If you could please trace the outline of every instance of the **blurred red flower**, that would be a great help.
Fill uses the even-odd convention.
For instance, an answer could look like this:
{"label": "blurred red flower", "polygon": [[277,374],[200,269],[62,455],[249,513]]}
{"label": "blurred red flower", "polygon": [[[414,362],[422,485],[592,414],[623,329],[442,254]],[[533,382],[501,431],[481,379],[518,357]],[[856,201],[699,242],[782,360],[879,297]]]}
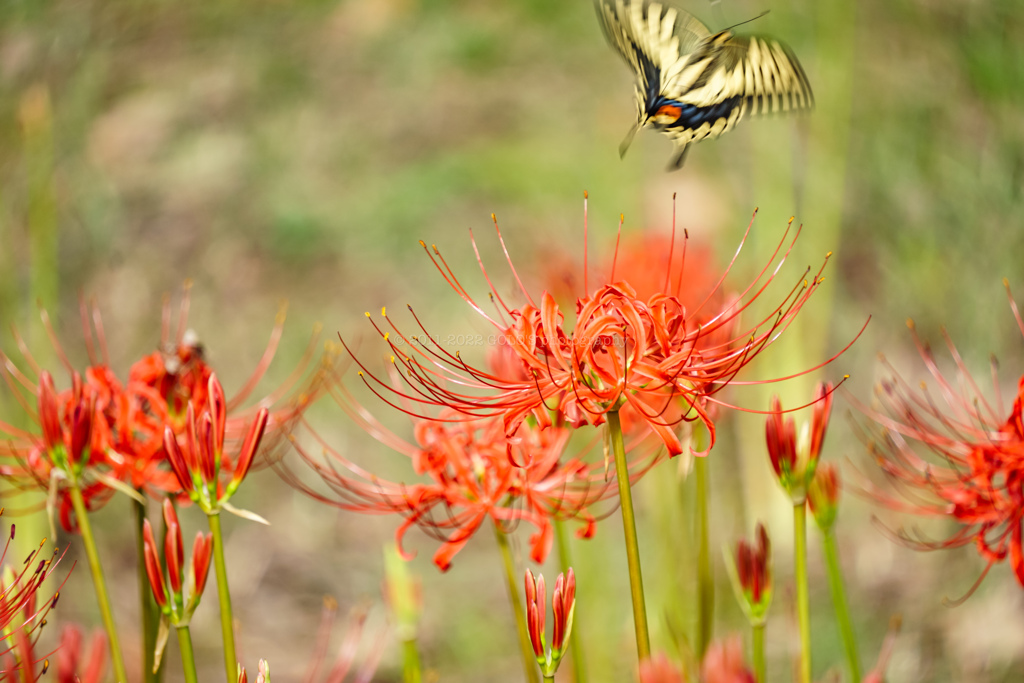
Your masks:
{"label": "blurred red flower", "polygon": [[[77,527],[65,489],[71,467],[90,511],[102,506],[118,486],[155,496],[181,493],[180,483],[168,464],[164,441],[165,427],[182,437],[186,429],[187,406],[192,402],[202,409],[209,403],[208,386],[212,371],[194,334],[186,329],[189,298],[187,288],[179,314],[178,333],[170,339],[170,305],[164,306],[160,349],[132,365],[125,383],[111,370],[103,325],[98,310],[83,303],[81,307],[85,344],[90,363],[83,373],[77,372],[60,344],[45,312],[41,315],[55,353],[71,378],[71,387],[58,392],[49,373],[40,366],[19,337],[18,345],[30,373],[23,372],[10,358],[0,352],[0,373],[25,412],[39,425],[39,433],[24,430],[6,422],[0,422],[0,432],[10,436],[0,442],[0,472],[20,488],[40,488],[55,493],[62,526],[69,531]],[[283,384],[252,407],[240,410],[269,366],[281,335],[284,316],[279,316],[261,360],[239,393],[232,399],[222,401],[227,415],[221,433],[228,441],[241,443],[260,408],[277,405],[269,417],[270,429],[278,431],[291,424],[320,391],[319,371],[300,384],[311,364],[315,347],[312,340],[297,368]],[[51,457],[59,441],[62,445],[59,463]],[[88,431],[88,444],[82,442],[83,429]]]}
{"label": "blurred red flower", "polygon": [[[1024,377],[1019,381],[1018,394],[1010,410],[1004,409],[996,386],[994,404],[985,399],[948,336],[945,340],[956,367],[956,380],[949,380],[941,373],[929,347],[918,338],[912,323],[908,323],[920,354],[935,381],[938,392],[930,391],[923,382],[920,389],[912,388],[894,372],[892,378],[881,383],[877,391],[881,409],[859,407],[880,426],[880,433],[869,441],[869,447],[879,467],[906,499],[902,501],[876,489],[871,492],[890,507],[930,516],[951,518],[962,524],[959,530],[944,540],[927,540],[901,533],[901,537],[920,549],[959,547],[973,542],[988,564],[978,583],[995,563],[1008,559],[1018,580],[1024,587],[1024,552],[1022,548],[1022,523],[1024,512]],[[1024,322],[1011,295],[1009,303],[1023,335]]]}

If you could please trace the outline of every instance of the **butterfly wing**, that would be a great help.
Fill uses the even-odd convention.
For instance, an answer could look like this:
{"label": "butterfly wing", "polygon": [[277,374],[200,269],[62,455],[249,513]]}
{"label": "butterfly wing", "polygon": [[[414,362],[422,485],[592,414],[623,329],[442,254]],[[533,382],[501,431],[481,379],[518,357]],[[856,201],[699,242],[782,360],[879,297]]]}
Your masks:
{"label": "butterfly wing", "polygon": [[[670,168],[678,168],[682,163],[689,144],[710,137],[716,137],[729,130],[744,116],[793,111],[813,107],[813,95],[804,71],[790,49],[778,40],[755,36],[734,36],[729,30],[712,35],[697,19],[678,9],[640,0],[597,0],[598,14],[608,39],[637,74],[638,122],[620,149],[621,154],[634,133],[650,121],[676,142],[676,153]],[[657,115],[666,104],[671,105],[669,121]]]}
{"label": "butterfly wing", "polygon": [[712,36],[707,28],[693,16],[672,7],[657,3],[635,2],[628,0],[596,0],[595,5],[598,17],[607,39],[637,76],[636,95],[638,114],[637,122],[620,148],[620,154],[624,154],[633,135],[645,123],[650,105],[675,77],[675,71],[681,60]]}

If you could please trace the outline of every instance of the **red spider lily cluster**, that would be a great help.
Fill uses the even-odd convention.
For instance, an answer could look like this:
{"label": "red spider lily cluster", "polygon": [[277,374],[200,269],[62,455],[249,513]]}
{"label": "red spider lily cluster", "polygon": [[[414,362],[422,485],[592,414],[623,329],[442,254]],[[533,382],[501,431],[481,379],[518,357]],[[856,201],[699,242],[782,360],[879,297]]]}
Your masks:
{"label": "red spider lily cluster", "polygon": [[[97,310],[81,306],[89,364],[81,373],[75,369],[57,340],[45,314],[44,320],[54,348],[71,378],[71,387],[58,392],[50,372],[41,369],[19,339],[25,362],[38,380],[21,371],[12,359],[0,353],[0,371],[18,401],[40,426],[40,434],[23,430],[0,421],[0,432],[12,437],[0,442],[1,473],[20,487],[49,490],[64,529],[74,530],[76,526],[67,486],[73,480],[81,489],[87,510],[93,511],[105,504],[114,490],[135,491],[151,496],[177,495],[183,491],[182,477],[170,465],[164,431],[169,430],[178,438],[186,439],[193,416],[208,408],[213,388],[218,386],[194,334],[186,330],[189,297],[185,293],[176,338],[170,338],[170,309],[165,305],[160,349],[132,365],[123,383],[110,367],[102,323]],[[253,422],[253,410],[238,411],[237,407],[246,400],[267,369],[277,347],[283,323],[280,318],[260,363],[237,396],[227,402],[220,388],[217,399],[217,438],[237,440]],[[292,423],[317,390],[309,388],[270,414],[269,421],[278,428]],[[278,389],[259,403],[264,410],[290,393],[309,365],[313,345],[293,375]],[[94,322],[96,337],[88,321],[91,316]]]}
{"label": "red spider lily cluster", "polygon": [[[768,263],[738,297],[721,297],[723,283],[744,244],[703,302],[688,310],[672,287],[643,299],[627,281],[610,282],[585,293],[576,302],[575,322],[570,328],[553,295],[542,293],[539,307],[524,287],[520,289],[526,304],[511,309],[492,286],[491,297],[498,305],[497,316],[488,315],[459,281],[436,247],[426,251],[438,269],[460,297],[491,324],[519,362],[516,374],[510,376],[471,366],[460,355],[441,347],[421,325],[424,336],[407,335],[386,316],[387,329],[374,325],[389,346],[409,388],[398,388],[379,380],[362,365],[363,372],[382,394],[417,405],[455,409],[465,417],[501,416],[509,438],[529,416],[542,428],[551,424],[553,411],[574,425],[603,424],[607,413],[627,408],[660,437],[672,456],[683,451],[678,431],[681,423],[700,420],[711,434],[709,449],[714,443],[715,429],[709,406],[721,401],[713,397],[732,381],[739,371],[782,334],[822,282],[821,269],[808,280],[806,272],[778,304],[741,329],[739,320],[773,281],[793,244],[786,246],[787,230]],[[687,280],[681,266],[677,278],[666,272],[666,284],[675,281],[676,291]]]}
{"label": "red spider lily cluster", "polygon": [[[881,426],[880,434],[868,444],[881,470],[907,498],[901,501],[876,490],[875,495],[893,507],[935,517],[952,517],[962,526],[946,540],[932,541],[903,534],[903,538],[921,549],[951,548],[973,543],[988,564],[979,581],[995,563],[1008,560],[1020,584],[1024,587],[1024,551],[1022,547],[1022,526],[1024,510],[1024,378],[1019,382],[1018,394],[1009,410],[1004,409],[996,387],[994,404],[984,397],[948,336],[947,345],[956,367],[956,380],[949,380],[942,374],[929,347],[921,341],[910,324],[916,346],[934,381],[935,391],[923,384],[919,390],[911,387],[897,375],[879,385],[880,410],[861,408]],[[1024,335],[1024,323],[1014,300],[1010,297],[1011,310]]]}
{"label": "red spider lily cluster", "polygon": [[[530,558],[537,563],[545,561],[553,542],[552,520],[574,518],[583,522],[578,536],[591,537],[597,517],[592,507],[614,495],[615,485],[604,464],[587,462],[565,452],[573,429],[559,417],[545,430],[524,422],[512,439],[507,439],[503,420],[492,417],[462,422],[451,410],[442,411],[440,419],[413,418],[414,442],[410,443],[391,432],[355,401],[339,381],[330,388],[331,394],[350,417],[387,447],[406,457],[420,481],[410,484],[390,481],[364,468],[318,438],[320,457],[296,441],[295,450],[331,488],[331,497],[307,485],[282,462],[278,472],[299,490],[339,508],[373,514],[397,513],[405,518],[395,534],[400,550],[406,532],[416,525],[443,542],[433,558],[436,565],[444,571],[480,527],[488,520],[505,528],[523,521],[536,529],[530,540]],[[631,479],[637,479],[660,459],[657,452],[639,445],[631,462]],[[495,353],[495,364],[506,354]]]}

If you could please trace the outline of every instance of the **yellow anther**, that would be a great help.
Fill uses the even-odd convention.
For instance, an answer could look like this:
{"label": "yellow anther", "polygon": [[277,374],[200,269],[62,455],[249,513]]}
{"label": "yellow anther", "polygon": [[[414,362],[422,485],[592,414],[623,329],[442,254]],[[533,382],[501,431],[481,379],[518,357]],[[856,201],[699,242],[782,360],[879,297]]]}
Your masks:
{"label": "yellow anther", "polygon": [[371,314],[367,311],[365,311],[364,314],[367,318],[370,318],[371,316]]}
{"label": "yellow anther", "polygon": [[588,191],[584,190],[583,195],[584,199],[588,199]]}
{"label": "yellow anther", "polygon": [[386,307],[382,305],[381,312],[382,317],[386,317]]}

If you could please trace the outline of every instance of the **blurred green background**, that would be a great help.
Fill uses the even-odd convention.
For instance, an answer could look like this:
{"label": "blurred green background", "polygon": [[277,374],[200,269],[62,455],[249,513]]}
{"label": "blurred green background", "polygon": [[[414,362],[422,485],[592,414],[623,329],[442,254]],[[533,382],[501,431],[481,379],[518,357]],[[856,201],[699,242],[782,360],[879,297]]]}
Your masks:
{"label": "blurred green background", "polygon": [[[379,354],[362,312],[413,304],[434,333],[475,333],[485,328],[432,268],[416,240],[438,244],[472,292],[484,294],[467,233],[473,229],[498,288],[516,296],[489,219],[496,212],[514,261],[535,293],[544,285],[546,264],[557,254],[582,262],[582,190],[590,191],[591,253],[609,254],[620,211],[627,230],[668,230],[676,192],[679,223],[727,263],[755,205],[762,209],[733,283],[760,267],[792,214],[806,227],[784,282],[832,250],[825,289],[756,372],[771,377],[814,364],[838,350],[871,315],[869,330],[826,376],[853,375],[846,388],[867,402],[882,352],[911,380],[923,371],[902,321],[912,315],[922,336],[940,346],[939,327],[945,326],[980,379],[987,376],[988,354],[997,353],[1004,367],[1001,391],[1010,396],[1024,361],[1020,334],[1008,310],[1000,278],[1024,293],[1019,257],[1024,251],[1024,5],[1014,0],[944,3],[933,0],[702,2],[683,4],[715,30],[772,11],[743,29],[776,36],[793,46],[814,88],[819,106],[809,117],[746,121],[732,134],[694,146],[682,171],[666,174],[670,142],[648,131],[620,162],[616,147],[635,117],[631,75],[605,43],[589,1],[375,0],[310,1],[4,0],[0,16],[0,342],[16,356],[9,329],[17,325],[40,361],[54,360],[38,320],[37,301],[51,311],[68,354],[84,363],[78,296],[95,297],[104,317],[113,367],[120,373],[158,342],[161,298],[194,279],[191,320],[231,395],[255,366],[282,298],[291,304],[283,346],[267,385],[286,376],[316,322],[356,340],[371,359]],[[983,566],[970,549],[924,556],[889,542],[871,522],[873,507],[854,500],[841,514],[839,533],[866,665],[873,661],[891,613],[905,615],[891,680],[1012,681],[1024,675],[1024,601],[1006,566],[995,568],[981,592],[955,611],[940,603],[965,592]],[[282,681],[299,677],[316,628],[321,594],[332,593],[345,607],[378,593],[384,545],[398,521],[345,515],[296,495],[266,470],[243,489],[243,504],[273,521],[270,529],[227,519],[229,559],[246,664],[266,656]],[[429,564],[435,543],[412,531],[424,588],[423,659],[445,681],[518,680],[521,674],[494,541],[489,532],[474,540],[446,576]],[[642,482],[637,493],[656,647],[673,649],[671,621],[692,632],[693,558],[686,548],[688,484],[667,475]],[[595,680],[629,680],[634,655],[620,524],[609,518],[592,541],[575,544],[582,596],[577,618]],[[773,523],[780,580],[790,574],[785,503],[770,479],[755,417],[726,430],[716,454],[741,468],[713,466],[714,544],[730,542],[761,517]],[[124,500],[116,499],[98,516],[109,571],[133,589],[115,592],[119,619],[133,645],[134,553]],[[817,675],[841,659],[820,558],[811,554]],[[346,425],[339,411],[324,403],[311,418],[332,442],[384,461],[393,456]],[[768,646],[777,680],[785,680],[793,634],[790,591],[780,587]],[[197,650],[208,666],[200,680],[220,677],[215,605],[210,601],[196,615]],[[97,623],[87,573],[81,565],[71,579],[57,617]],[[827,457],[867,464],[839,400]],[[718,557],[720,633],[741,628]],[[398,680],[397,649],[390,648],[377,680]],[[734,402],[759,409],[770,390],[737,392]],[[17,421],[15,404],[2,392],[4,419]],[[810,382],[787,393],[790,404],[802,401]],[[179,675],[172,645],[169,681]]]}

